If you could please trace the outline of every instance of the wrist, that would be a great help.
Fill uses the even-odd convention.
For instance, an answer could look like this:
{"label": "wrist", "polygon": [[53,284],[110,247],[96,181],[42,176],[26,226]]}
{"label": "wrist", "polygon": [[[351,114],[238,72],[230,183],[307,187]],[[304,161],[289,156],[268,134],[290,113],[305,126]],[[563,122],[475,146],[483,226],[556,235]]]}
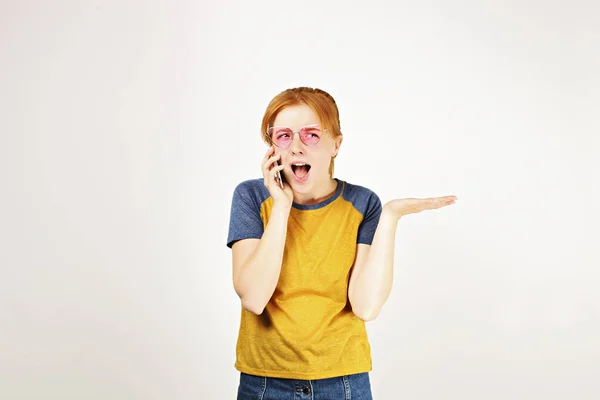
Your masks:
{"label": "wrist", "polygon": [[388,221],[397,222],[403,215],[398,212],[391,209],[388,204],[387,204],[383,206],[381,215],[380,219],[382,219]]}
{"label": "wrist", "polygon": [[284,216],[289,215],[291,208],[291,202],[290,204],[286,204],[284,205],[280,203],[275,203],[273,206],[272,210],[272,214],[282,215]]}

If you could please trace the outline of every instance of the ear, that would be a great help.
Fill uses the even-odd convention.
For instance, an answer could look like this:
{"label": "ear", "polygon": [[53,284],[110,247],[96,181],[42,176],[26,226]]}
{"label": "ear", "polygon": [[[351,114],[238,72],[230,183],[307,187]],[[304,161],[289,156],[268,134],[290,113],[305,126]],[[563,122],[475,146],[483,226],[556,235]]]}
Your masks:
{"label": "ear", "polygon": [[339,152],[340,147],[343,140],[343,136],[341,135],[340,135],[335,139],[334,144],[335,146],[334,151],[332,154],[332,158],[335,158]]}

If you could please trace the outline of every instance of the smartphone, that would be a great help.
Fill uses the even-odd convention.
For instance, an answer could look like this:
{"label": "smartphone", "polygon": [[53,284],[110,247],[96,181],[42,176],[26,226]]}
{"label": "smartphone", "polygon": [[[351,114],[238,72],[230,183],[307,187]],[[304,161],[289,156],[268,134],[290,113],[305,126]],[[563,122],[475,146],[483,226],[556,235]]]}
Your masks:
{"label": "smartphone", "polygon": [[[276,179],[279,184],[282,190],[284,188],[283,183],[283,179],[281,174],[280,172],[282,171],[278,171],[276,174]],[[277,165],[280,166],[281,164],[279,160],[277,160]]]}

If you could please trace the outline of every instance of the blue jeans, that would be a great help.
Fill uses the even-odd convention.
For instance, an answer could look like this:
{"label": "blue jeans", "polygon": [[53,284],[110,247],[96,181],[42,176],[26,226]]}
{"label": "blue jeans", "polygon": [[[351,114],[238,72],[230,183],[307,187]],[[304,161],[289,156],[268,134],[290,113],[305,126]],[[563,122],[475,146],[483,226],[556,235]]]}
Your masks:
{"label": "blue jeans", "polygon": [[241,372],[238,390],[237,400],[372,400],[370,381],[368,372],[323,379],[309,380],[274,378],[251,375]]}

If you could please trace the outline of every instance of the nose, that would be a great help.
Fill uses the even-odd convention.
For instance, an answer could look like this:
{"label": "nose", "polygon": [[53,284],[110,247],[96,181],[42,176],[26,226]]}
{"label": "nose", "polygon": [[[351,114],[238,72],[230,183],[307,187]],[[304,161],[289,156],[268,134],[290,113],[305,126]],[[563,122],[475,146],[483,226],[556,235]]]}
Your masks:
{"label": "nose", "polygon": [[304,154],[304,147],[303,149],[304,143],[301,141],[299,133],[295,133],[292,138],[292,142],[291,142],[288,150],[294,155],[297,154]]}

